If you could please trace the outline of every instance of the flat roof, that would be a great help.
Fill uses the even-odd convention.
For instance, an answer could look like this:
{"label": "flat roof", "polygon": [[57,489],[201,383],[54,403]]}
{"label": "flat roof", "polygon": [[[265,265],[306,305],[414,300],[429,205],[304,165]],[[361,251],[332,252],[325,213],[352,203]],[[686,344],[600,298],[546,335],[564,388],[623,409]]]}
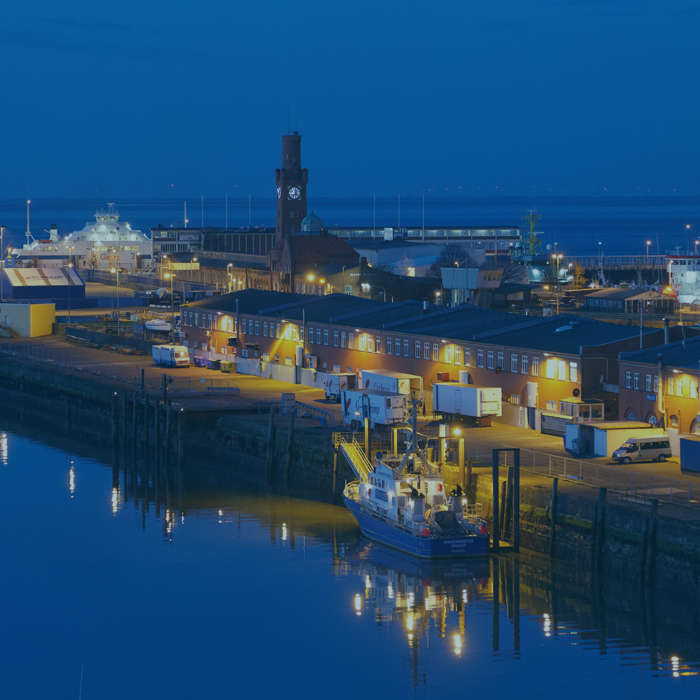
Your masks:
{"label": "flat roof", "polygon": [[620,353],[620,360],[650,364],[657,364],[660,356],[664,366],[691,369],[696,371],[700,369],[700,335],[692,338],[687,338],[685,342],[678,341],[664,345],[659,345],[641,350]]}

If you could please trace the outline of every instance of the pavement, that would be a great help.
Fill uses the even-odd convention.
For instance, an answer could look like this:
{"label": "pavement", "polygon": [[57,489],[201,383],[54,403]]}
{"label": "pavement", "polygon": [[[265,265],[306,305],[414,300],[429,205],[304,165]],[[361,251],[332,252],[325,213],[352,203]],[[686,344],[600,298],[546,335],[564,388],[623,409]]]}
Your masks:
{"label": "pavement", "polygon": [[[155,394],[161,389],[163,374],[172,379],[168,391],[171,399],[192,411],[234,411],[279,404],[283,393],[294,393],[295,399],[327,413],[329,426],[343,426],[340,405],[325,400],[322,390],[249,375],[229,374],[197,367],[169,369],[154,366],[148,357],[82,346],[58,337],[52,336],[28,341],[24,339],[0,339],[0,352],[9,351],[31,361],[50,366],[56,370],[134,389],[138,387],[142,369],[147,390]],[[474,464],[490,464],[492,448],[520,448],[521,468],[527,473],[547,478],[558,476],[571,483],[578,483],[596,487],[604,486],[647,502],[653,496],[692,510],[695,518],[700,517],[700,475],[681,473],[678,459],[672,459],[665,463],[642,463],[626,465],[613,465],[606,459],[580,459],[571,457],[564,449],[562,439],[503,424],[496,423],[490,427],[463,428],[466,457],[472,459]],[[432,435],[435,427],[429,419],[421,419],[420,429],[427,429]],[[305,423],[318,426],[318,421],[308,418]]]}

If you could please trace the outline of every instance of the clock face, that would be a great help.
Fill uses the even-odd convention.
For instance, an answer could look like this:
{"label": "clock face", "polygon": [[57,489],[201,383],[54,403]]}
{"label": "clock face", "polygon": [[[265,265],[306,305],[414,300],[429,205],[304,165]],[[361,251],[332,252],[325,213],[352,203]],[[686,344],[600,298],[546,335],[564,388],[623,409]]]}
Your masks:
{"label": "clock face", "polygon": [[291,186],[288,190],[288,195],[289,199],[296,200],[300,199],[301,195],[301,189],[297,186]]}

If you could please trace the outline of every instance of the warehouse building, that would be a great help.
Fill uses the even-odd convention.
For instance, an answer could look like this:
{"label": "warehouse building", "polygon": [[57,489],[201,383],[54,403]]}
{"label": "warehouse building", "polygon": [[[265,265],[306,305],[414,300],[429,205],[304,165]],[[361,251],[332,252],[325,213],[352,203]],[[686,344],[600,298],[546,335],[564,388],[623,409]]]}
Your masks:
{"label": "warehouse building", "polygon": [[[534,411],[544,411],[556,415],[571,415],[571,405],[583,401],[605,402],[609,416],[617,413],[618,352],[634,348],[639,342],[638,328],[573,317],[532,318],[470,306],[449,309],[432,307],[413,301],[390,304],[338,294],[317,297],[258,290],[246,290],[183,306],[183,326],[192,352],[261,357],[261,361],[333,371],[355,372],[361,369],[382,368],[421,375],[427,390],[436,380],[457,380],[461,370],[467,370],[474,384],[501,387],[506,404],[531,409],[529,422],[535,427]],[[663,340],[663,331],[648,330],[644,337],[647,346]]]}

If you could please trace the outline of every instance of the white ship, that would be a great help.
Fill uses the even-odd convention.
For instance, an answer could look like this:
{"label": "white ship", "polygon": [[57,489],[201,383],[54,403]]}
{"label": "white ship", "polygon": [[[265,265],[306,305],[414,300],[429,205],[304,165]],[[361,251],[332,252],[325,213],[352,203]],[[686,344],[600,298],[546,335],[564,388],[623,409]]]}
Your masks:
{"label": "white ship", "polygon": [[109,205],[107,211],[98,211],[95,215],[95,222],[88,222],[84,227],[61,238],[56,227],[51,228],[47,239],[37,239],[27,231],[27,242],[20,248],[10,249],[10,254],[16,266],[33,266],[66,265],[71,262],[81,268],[108,270],[115,266],[126,272],[134,272],[138,270],[150,270],[152,258],[152,243],[150,238],[140,230],[132,228],[128,222],[120,221],[119,216],[113,205]]}

